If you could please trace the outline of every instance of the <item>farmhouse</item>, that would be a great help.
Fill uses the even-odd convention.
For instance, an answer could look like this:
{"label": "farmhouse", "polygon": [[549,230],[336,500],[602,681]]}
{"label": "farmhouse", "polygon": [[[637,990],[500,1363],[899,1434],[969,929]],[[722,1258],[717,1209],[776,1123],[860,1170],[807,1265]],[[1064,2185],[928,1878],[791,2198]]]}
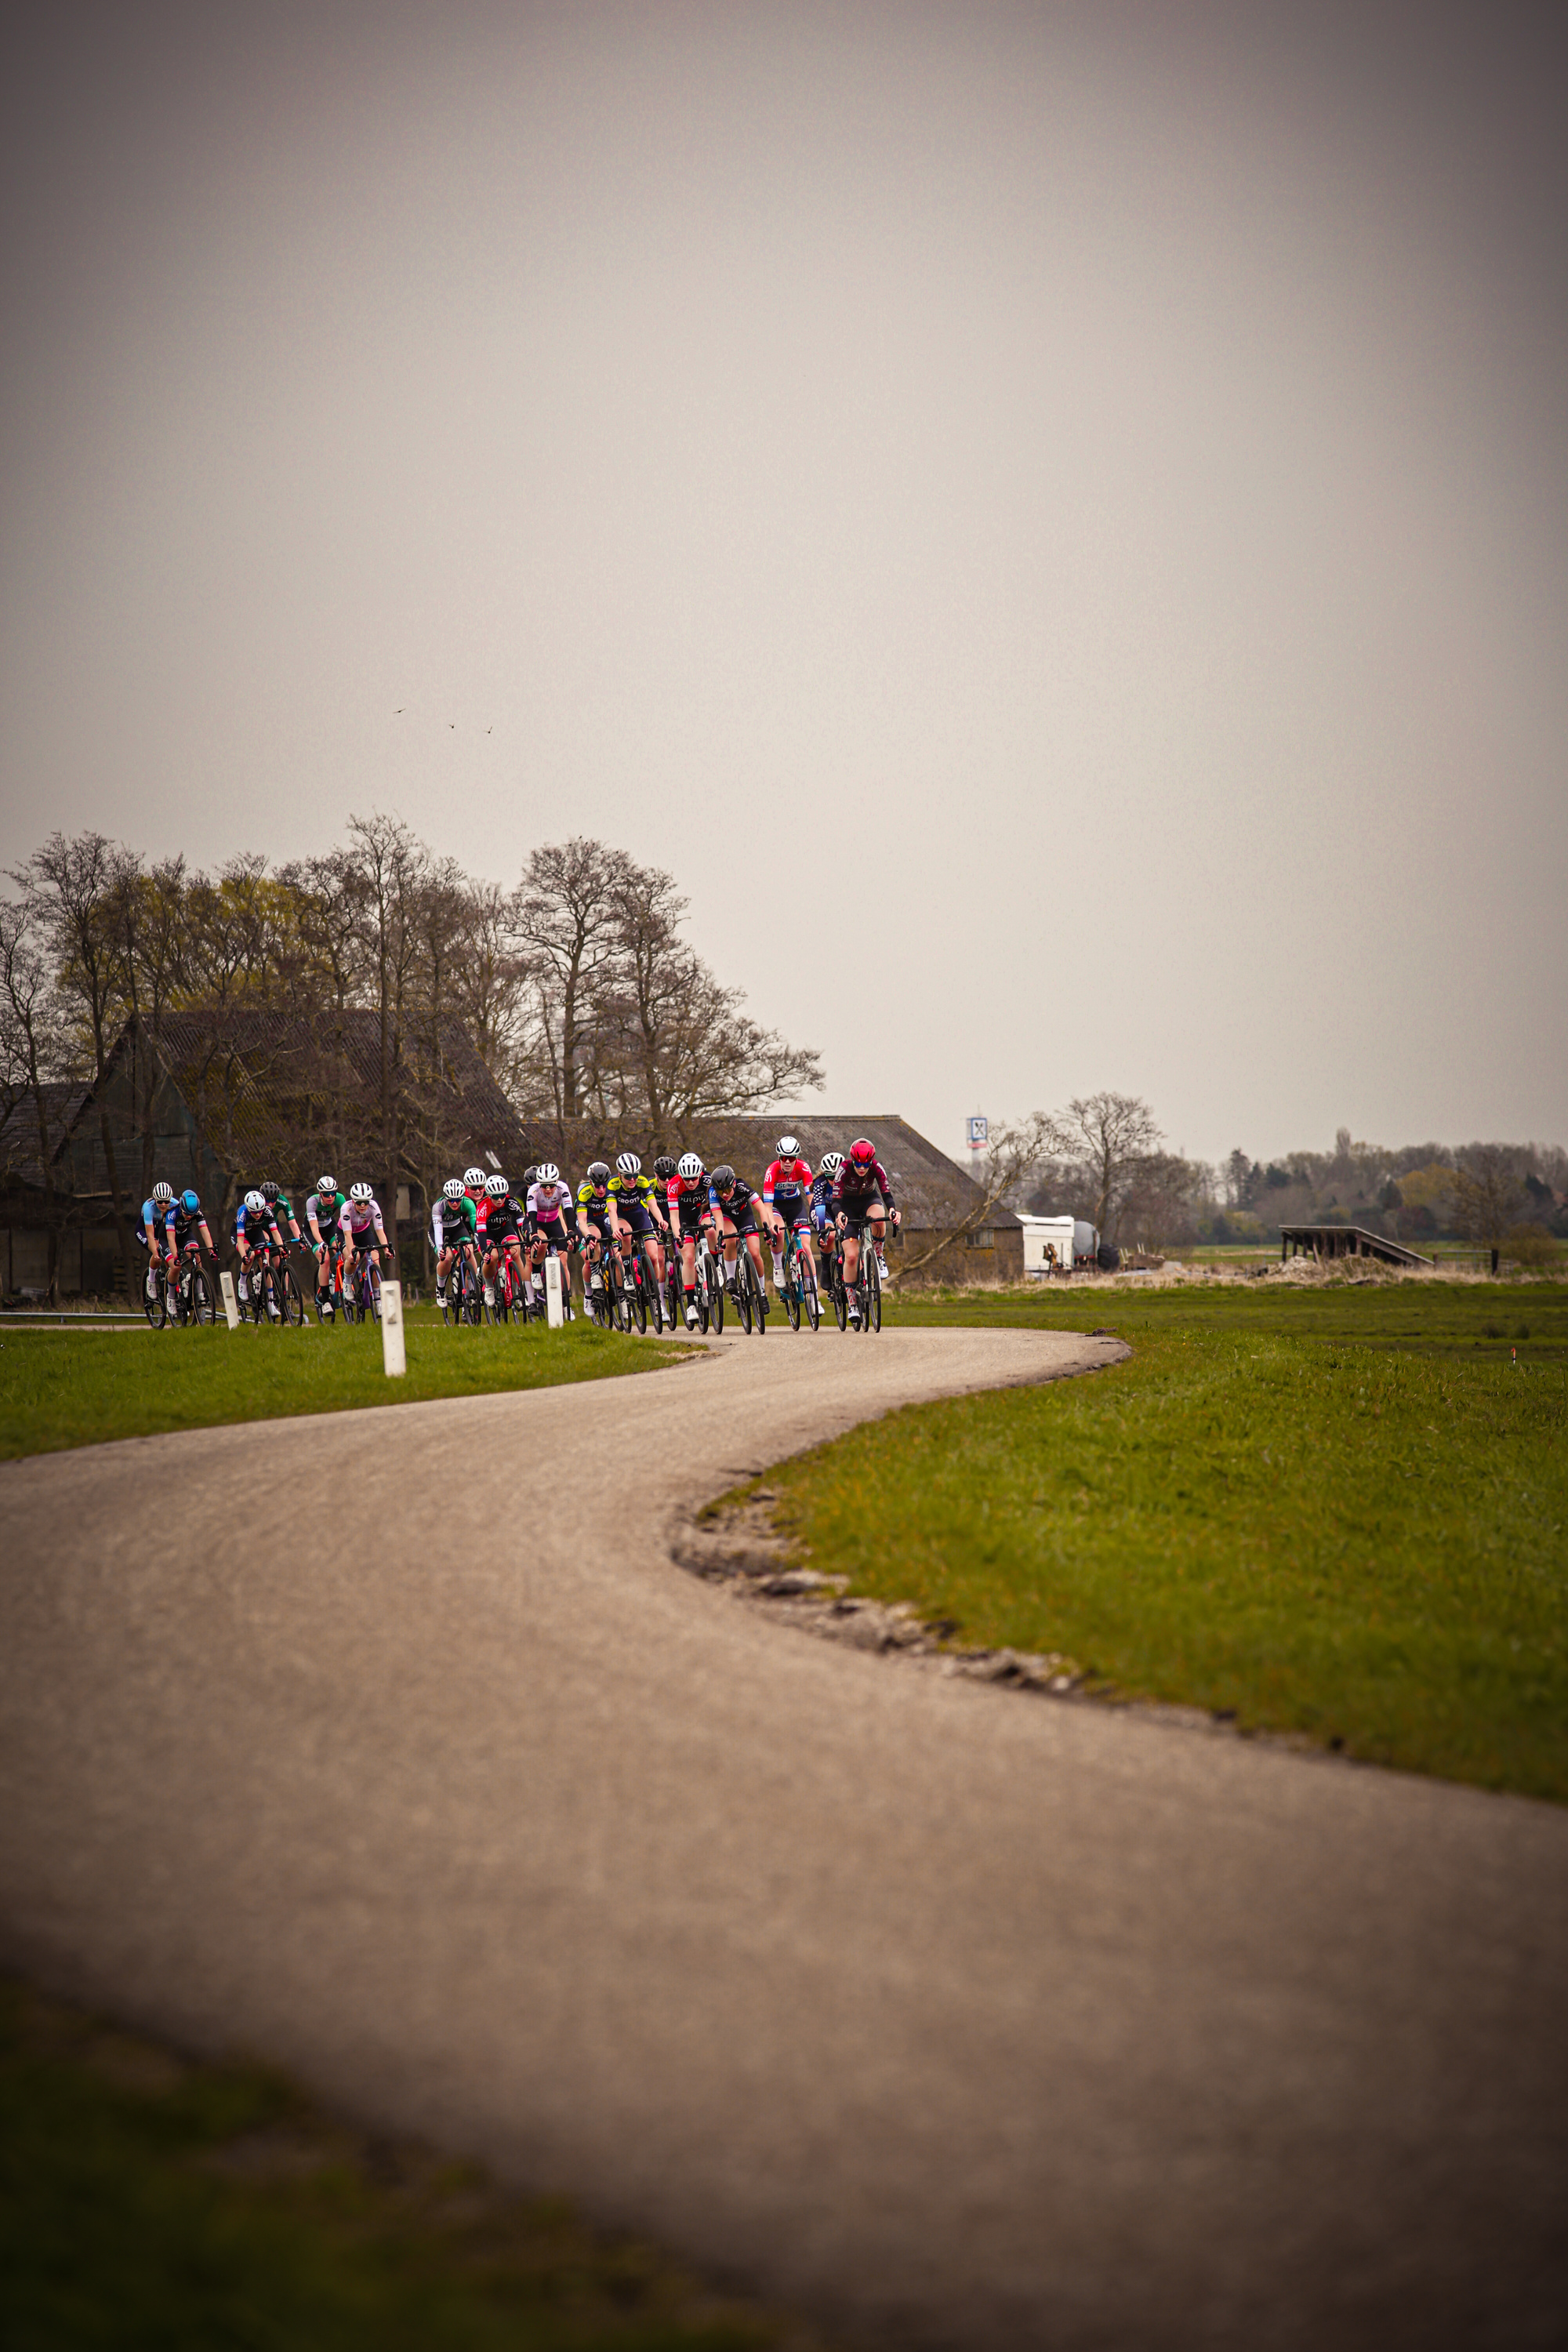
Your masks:
{"label": "farmhouse", "polygon": [[[218,1240],[245,1186],[270,1174],[293,1192],[297,1206],[324,1167],[344,1183],[365,1174],[395,1214],[409,1270],[422,1263],[430,1204],[447,1175],[474,1163],[520,1180],[530,1161],[554,1158],[574,1177],[590,1158],[630,1146],[649,1160],[663,1142],[582,1120],[562,1126],[523,1122],[457,1021],[443,1021],[436,1036],[403,1040],[384,1064],[378,1015],[353,1010],[315,1021],[261,1010],[166,1015],[154,1036],[132,1021],[115,1042],[101,1085],[51,1085],[12,1102],[0,1120],[0,1281],[5,1296],[126,1293],[140,1207],[157,1178],[198,1191]],[[1021,1222],[1009,1208],[990,1207],[969,1174],[896,1115],[811,1116],[791,1121],[811,1162],[863,1134],[874,1141],[906,1222],[889,1262],[917,1278],[980,1281],[1018,1277],[1023,1261]],[[696,1148],[710,1167],[725,1158],[759,1186],[783,1125],[777,1114],[695,1122],[669,1139],[670,1150]]]}

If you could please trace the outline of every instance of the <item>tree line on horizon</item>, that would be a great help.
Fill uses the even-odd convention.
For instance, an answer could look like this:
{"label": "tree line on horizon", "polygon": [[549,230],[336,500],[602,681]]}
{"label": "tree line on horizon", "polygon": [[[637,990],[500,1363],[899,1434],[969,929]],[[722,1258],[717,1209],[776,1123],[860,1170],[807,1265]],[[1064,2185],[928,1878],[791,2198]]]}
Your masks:
{"label": "tree line on horizon", "polygon": [[471,876],[393,816],[350,817],[345,842],[322,856],[271,867],[260,854],[236,856],[213,874],[193,869],[182,856],[154,860],[95,831],[53,835],[8,877],[13,893],[0,899],[0,1108],[31,1102],[30,1140],[49,1186],[49,1090],[62,1081],[102,1082],[127,1024],[152,1049],[136,1078],[134,1165],[120,1169],[106,1118],[103,1138],[118,1223],[124,1225],[153,1178],[153,1105],[161,1043],[178,1016],[196,1016],[203,1042],[202,1101],[220,1158],[225,1131],[244,1136],[236,1106],[256,1085],[255,1014],[271,1013],[328,1044],[343,1013],[374,1017],[377,1071],[372,1099],[339,1105],[338,1130],[391,1192],[412,1173],[427,1189],[427,1171],[410,1162],[423,1107],[452,1088],[450,1039],[456,1024],[523,1122],[559,1129],[584,1119],[610,1131],[676,1132],[684,1122],[759,1110],[824,1084],[820,1057],[752,1018],[741,990],[721,981],[684,934],[688,903],[672,877],[599,841],[579,838],[535,848],[511,888]]}

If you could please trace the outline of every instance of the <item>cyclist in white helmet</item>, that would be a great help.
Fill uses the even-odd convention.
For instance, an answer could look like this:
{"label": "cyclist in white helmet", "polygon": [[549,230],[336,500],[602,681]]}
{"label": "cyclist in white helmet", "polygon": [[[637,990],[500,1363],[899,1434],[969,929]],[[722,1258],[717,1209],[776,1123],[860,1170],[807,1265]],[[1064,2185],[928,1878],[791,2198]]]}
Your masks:
{"label": "cyclist in white helmet", "polygon": [[706,1230],[713,1247],[715,1228],[707,1172],[700,1154],[689,1150],[680,1157],[675,1172],[667,1181],[667,1198],[673,1240],[679,1243],[681,1257],[681,1276],[685,1319],[688,1328],[696,1328],[699,1319],[696,1299],[696,1256],[699,1235]]}
{"label": "cyclist in white helmet", "polygon": [[340,1218],[340,1231],[343,1239],[343,1285],[346,1293],[353,1281],[356,1254],[366,1258],[379,1268],[381,1250],[392,1251],[384,1226],[382,1210],[368,1181],[353,1182]]}
{"label": "cyclist in white helmet", "polygon": [[810,1242],[811,1222],[809,1195],[813,1176],[809,1162],[800,1156],[800,1143],[792,1133],[778,1138],[777,1156],[765,1171],[762,1197],[781,1221],[773,1236],[773,1265],[775,1287],[782,1297],[786,1286],[783,1251],[790,1227],[799,1235],[800,1252],[813,1286],[816,1282],[816,1270]]}

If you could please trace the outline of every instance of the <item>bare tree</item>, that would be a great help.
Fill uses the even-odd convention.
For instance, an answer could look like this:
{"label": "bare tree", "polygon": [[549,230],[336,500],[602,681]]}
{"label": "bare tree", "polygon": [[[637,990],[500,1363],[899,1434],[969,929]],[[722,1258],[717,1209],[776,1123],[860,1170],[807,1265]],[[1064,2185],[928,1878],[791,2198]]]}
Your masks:
{"label": "bare tree", "polygon": [[1076,1098],[1043,1122],[1047,1155],[1059,1163],[1065,1174],[1078,1176],[1093,1203],[1093,1221],[1104,1240],[1114,1240],[1122,1210],[1141,1162],[1159,1149],[1163,1138],[1149,1106],[1141,1098],[1103,1090],[1089,1097]]}
{"label": "bare tree", "polygon": [[58,1300],[59,1235],[64,1222],[53,1157],[59,1139],[51,1129],[47,1087],[64,1072],[66,1053],[54,973],[37,907],[25,899],[0,901],[0,1083],[7,1109],[26,1101],[28,1131],[36,1140],[47,1238],[47,1295],[51,1304]]}
{"label": "bare tree", "polygon": [[560,1122],[578,1117],[595,1092],[602,1001],[620,940],[620,910],[626,888],[636,887],[637,869],[626,856],[595,841],[578,838],[533,851],[513,904],[515,930],[531,987],[540,1049],[545,1060],[555,1118]]}
{"label": "bare tree", "polygon": [[[975,1180],[951,1188],[952,1223],[943,1226],[935,1241],[916,1255],[900,1256],[898,1270],[900,1279],[928,1265],[953,1244],[987,1225],[998,1208],[1027,1194],[1051,1152],[1053,1123],[1047,1115],[1037,1113],[1017,1123],[993,1127],[983,1168]],[[940,1215],[942,1202],[939,1193],[930,1195],[931,1205]]]}
{"label": "bare tree", "polygon": [[21,885],[39,914],[57,960],[57,983],[73,1012],[96,1089],[99,1129],[115,1229],[119,1240],[128,1295],[135,1290],[132,1234],[122,1181],[111,1133],[104,1083],[123,1010],[121,957],[112,915],[114,895],[141,861],[90,829],[70,840],[57,831],[12,878]]}
{"label": "bare tree", "polygon": [[1508,1232],[1522,1213],[1525,1193],[1521,1167],[1522,1154],[1516,1149],[1495,1144],[1467,1146],[1461,1155],[1462,1165],[1453,1174],[1455,1221],[1461,1234],[1496,1252]]}
{"label": "bare tree", "polygon": [[386,1214],[395,1225],[400,1166],[400,1076],[412,982],[420,949],[418,899],[429,856],[403,821],[377,814],[367,819],[351,816],[350,875],[358,887],[369,993],[378,1018],[380,1136]]}

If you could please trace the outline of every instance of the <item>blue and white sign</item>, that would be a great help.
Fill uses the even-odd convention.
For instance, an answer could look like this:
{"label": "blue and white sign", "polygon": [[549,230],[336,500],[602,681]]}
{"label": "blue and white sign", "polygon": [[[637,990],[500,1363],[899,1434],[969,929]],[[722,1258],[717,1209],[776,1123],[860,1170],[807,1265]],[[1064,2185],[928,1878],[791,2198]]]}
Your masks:
{"label": "blue and white sign", "polygon": [[988,1118],[975,1114],[967,1119],[967,1136],[969,1147],[976,1151],[984,1149],[988,1141]]}

